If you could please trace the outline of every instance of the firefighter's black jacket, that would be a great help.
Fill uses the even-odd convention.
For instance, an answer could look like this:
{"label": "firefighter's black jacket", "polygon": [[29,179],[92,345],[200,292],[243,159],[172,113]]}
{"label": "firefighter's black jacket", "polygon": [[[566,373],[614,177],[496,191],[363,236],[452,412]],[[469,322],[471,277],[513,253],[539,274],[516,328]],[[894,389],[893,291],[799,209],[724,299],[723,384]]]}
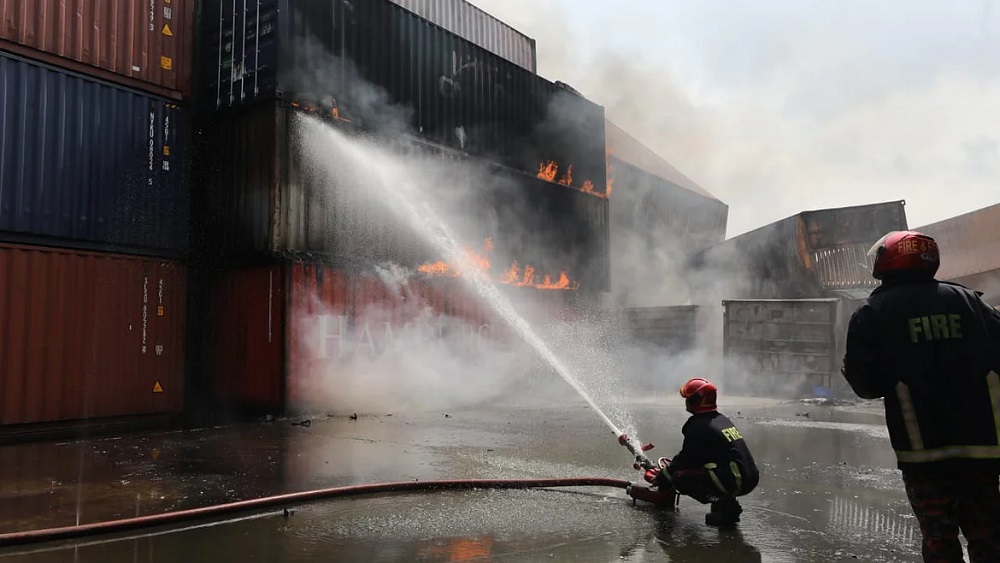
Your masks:
{"label": "firefighter's black jacket", "polygon": [[947,469],[959,466],[981,466],[1000,469],[1000,312],[986,304],[979,293],[958,285],[927,279],[883,282],[851,317],[843,373],[848,382],[860,397],[872,399],[884,396],[887,426],[900,469]]}
{"label": "firefighter's black jacket", "polygon": [[714,471],[727,490],[742,495],[749,493],[756,487],[759,481],[759,473],[747,444],[741,433],[728,417],[716,411],[691,415],[682,428],[684,438],[681,451],[673,457],[669,466],[670,473],[691,469],[708,468]]}

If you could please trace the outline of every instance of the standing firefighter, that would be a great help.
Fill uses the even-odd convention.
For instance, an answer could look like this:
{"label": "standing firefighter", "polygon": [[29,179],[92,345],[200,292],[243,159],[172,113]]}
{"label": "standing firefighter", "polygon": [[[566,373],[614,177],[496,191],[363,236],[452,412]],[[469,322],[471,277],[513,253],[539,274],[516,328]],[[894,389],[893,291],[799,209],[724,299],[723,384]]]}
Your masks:
{"label": "standing firefighter", "polygon": [[1000,376],[1000,313],[982,301],[981,294],[961,286],[934,280],[939,264],[939,250],[933,238],[911,230],[887,233],[868,253],[875,256],[872,276],[882,282],[851,318],[842,373],[857,395],[867,399],[884,398],[887,426],[910,503],[920,523],[924,561],[963,561],[958,529],[967,537],[972,562],[1000,561]]}
{"label": "standing firefighter", "polygon": [[[681,494],[689,496],[704,504],[711,503],[711,511],[706,516],[706,525],[727,526],[739,522],[742,509],[736,497],[753,492],[759,481],[759,473],[749,449],[742,435],[730,419],[718,411],[716,403],[718,389],[713,383],[701,378],[694,378],[686,382],[680,389],[680,396],[685,399],[686,409],[691,415],[682,428],[684,438],[681,451],[671,459],[664,469],[653,468],[646,471],[644,479],[662,490],[672,489]],[[630,438],[624,433],[619,440],[624,446]]]}

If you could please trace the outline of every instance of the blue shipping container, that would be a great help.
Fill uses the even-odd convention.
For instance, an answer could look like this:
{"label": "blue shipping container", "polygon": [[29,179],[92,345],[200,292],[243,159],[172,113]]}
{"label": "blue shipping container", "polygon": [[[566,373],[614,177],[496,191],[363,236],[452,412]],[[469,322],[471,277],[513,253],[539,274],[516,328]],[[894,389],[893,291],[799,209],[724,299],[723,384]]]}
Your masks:
{"label": "blue shipping container", "polygon": [[187,249],[188,221],[187,166],[190,129],[180,108],[170,101],[0,52],[0,239],[114,250],[147,254],[176,255]]}

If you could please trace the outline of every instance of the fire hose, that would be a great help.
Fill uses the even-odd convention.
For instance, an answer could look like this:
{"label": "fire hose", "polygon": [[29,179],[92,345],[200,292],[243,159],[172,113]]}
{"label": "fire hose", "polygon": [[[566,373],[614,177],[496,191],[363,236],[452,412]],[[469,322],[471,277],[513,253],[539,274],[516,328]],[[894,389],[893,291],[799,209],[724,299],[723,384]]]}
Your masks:
{"label": "fire hose", "polygon": [[392,482],[346,486],[290,493],[210,506],[135,517],[70,526],[0,534],[0,547],[14,546],[110,534],[201,519],[216,518],[237,513],[341,497],[388,493],[481,489],[521,489],[588,486],[618,488],[624,489],[635,499],[648,500],[631,493],[635,489],[646,490],[626,480],[594,477],[577,477],[571,478],[523,479],[475,479]]}

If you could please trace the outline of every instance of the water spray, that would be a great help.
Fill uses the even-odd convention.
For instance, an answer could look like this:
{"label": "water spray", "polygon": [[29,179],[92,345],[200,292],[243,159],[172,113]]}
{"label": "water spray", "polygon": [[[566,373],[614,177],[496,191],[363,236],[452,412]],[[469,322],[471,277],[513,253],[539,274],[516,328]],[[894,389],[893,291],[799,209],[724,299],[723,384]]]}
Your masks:
{"label": "water spray", "polygon": [[[392,169],[382,158],[377,162],[366,162],[374,159],[359,144],[348,139],[343,133],[313,117],[298,114],[297,119],[300,130],[323,141],[322,143],[304,143],[313,150],[335,146],[352,161],[366,170],[374,171],[376,177],[373,183],[376,189],[392,186],[391,192],[378,199],[379,203],[389,205],[390,210],[401,216],[419,236],[432,245],[449,263],[456,264],[462,273],[461,279],[511,328],[593,409],[618,440],[634,457],[633,467],[638,470],[647,470],[659,467],[644,454],[654,445],[644,444],[624,433],[596,403],[584,387],[572,375],[568,367],[515,309],[509,299],[499,291],[495,283],[474,265],[469,257],[462,251],[456,235],[442,219],[436,209],[421,198],[421,190],[413,183],[411,174],[392,175]],[[318,162],[329,163],[329,155],[313,154]],[[372,180],[369,174],[365,181]]]}

